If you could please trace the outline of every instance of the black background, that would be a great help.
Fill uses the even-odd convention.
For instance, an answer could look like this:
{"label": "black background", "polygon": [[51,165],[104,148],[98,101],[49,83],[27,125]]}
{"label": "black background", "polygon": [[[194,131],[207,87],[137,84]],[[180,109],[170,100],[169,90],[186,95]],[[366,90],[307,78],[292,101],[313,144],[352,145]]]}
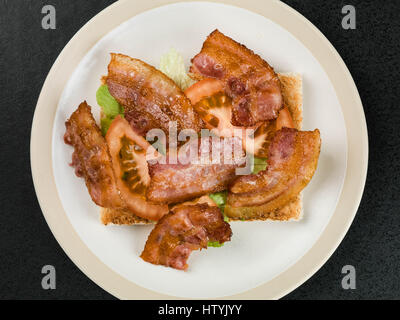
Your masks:
{"label": "black background", "polygon": [[[308,281],[284,299],[396,299],[400,297],[400,242],[399,187],[400,165],[399,157],[400,127],[399,78],[400,66],[400,2],[394,1],[351,0],[347,1],[300,0],[283,1],[296,9],[320,29],[336,48],[349,68],[358,87],[363,103],[368,125],[370,144],[369,172],[365,192],[355,220],[344,241],[326,264]],[[0,299],[114,299],[90,280],[72,263],[55,240],[43,217],[35,195],[31,176],[29,155],[31,123],[37,99],[46,76],[56,58],[71,37],[91,18],[114,1],[107,0],[0,0],[0,126],[1,164],[0,195],[1,199],[0,280]],[[41,267],[48,264],[55,265],[57,272],[57,289],[46,291],[41,288]],[[46,4],[55,5],[57,12],[57,30],[43,30],[41,26],[41,8]],[[341,8],[346,4],[355,5],[357,12],[357,30],[343,30],[341,26]],[[357,290],[346,290],[341,288],[342,268],[346,264],[355,265],[357,272]]]}

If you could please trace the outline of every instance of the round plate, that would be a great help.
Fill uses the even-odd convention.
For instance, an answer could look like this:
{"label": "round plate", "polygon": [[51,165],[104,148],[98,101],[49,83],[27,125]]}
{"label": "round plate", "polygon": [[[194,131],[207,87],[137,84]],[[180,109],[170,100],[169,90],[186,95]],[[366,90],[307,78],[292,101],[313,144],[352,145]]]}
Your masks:
{"label": "round plate", "polygon": [[[368,161],[368,143],[365,119],[359,95],[349,72],[334,48],[310,22],[289,7],[278,1],[222,1],[216,2],[138,1],[129,0],[117,2],[100,13],[79,31],[62,52],[49,73],[40,95],[33,122],[31,142],[31,161],[33,178],[37,195],[46,220],[59,243],[74,262],[86,275],[107,291],[120,298],[144,299],[193,298],[264,299],[280,298],[301,284],[320,268],[337,247],[347,231],[355,215],[364,187]],[[68,167],[73,149],[63,143],[64,123],[81,101],[87,100],[97,114],[95,95],[101,76],[106,74],[110,52],[120,52],[158,66],[161,55],[173,47],[182,53],[187,63],[200,49],[207,35],[216,28],[252,49],[264,58],[279,72],[296,72],[302,74],[304,83],[304,130],[320,128],[323,143],[318,170],[304,193],[304,219],[299,222],[272,222],[232,223],[234,238],[222,248],[215,248],[191,254],[189,271],[183,272],[145,263],[138,257],[152,227],[146,226],[118,227],[103,227],[99,221],[99,210],[91,201],[83,181],[74,176],[73,169]]]}

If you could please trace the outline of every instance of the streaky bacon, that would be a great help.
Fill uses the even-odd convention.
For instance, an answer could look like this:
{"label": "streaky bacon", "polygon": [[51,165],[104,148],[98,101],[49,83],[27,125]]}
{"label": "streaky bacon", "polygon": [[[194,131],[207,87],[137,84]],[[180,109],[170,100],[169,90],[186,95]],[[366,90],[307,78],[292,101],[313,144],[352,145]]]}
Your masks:
{"label": "streaky bacon", "polygon": [[188,267],[187,261],[192,251],[197,250],[206,249],[209,241],[223,243],[230,241],[232,234],[229,224],[225,222],[221,211],[216,207],[209,206],[208,204],[198,204],[196,205],[183,205],[178,207],[159,221],[149,236],[141,257],[145,261],[157,265],[162,265],[180,270],[186,270]]}
{"label": "streaky bacon", "polygon": [[117,188],[107,144],[91,113],[91,108],[86,102],[82,102],[66,123],[66,132],[64,136],[65,143],[74,147],[74,151],[71,165],[75,167],[76,176],[84,178],[90,195],[92,199],[97,205],[107,208],[122,208],[124,205],[121,199]]}
{"label": "streaky bacon", "polygon": [[243,176],[237,179],[230,187],[227,203],[232,207],[250,207],[263,205],[264,212],[270,212],[283,206],[289,202],[294,198],[305,188],[312,178],[316,170],[320,151],[321,142],[319,129],[312,132],[302,132],[295,129],[283,128],[277,132],[270,145],[269,150],[268,165],[266,170],[254,175]]}
{"label": "streaky bacon", "polygon": [[200,79],[205,78],[216,78],[224,81],[225,85],[225,91],[233,100],[232,124],[238,126],[252,126],[259,122],[276,119],[280,110],[283,106],[283,100],[281,90],[281,84],[277,75],[269,64],[259,56],[249,49],[223,34],[216,29],[208,37],[203,46],[201,52],[192,59],[191,73],[196,77]]}
{"label": "streaky bacon", "polygon": [[198,132],[203,126],[202,121],[193,108],[190,102],[179,87],[169,78],[160,71],[144,62],[125,55],[112,53],[111,56],[111,61],[108,67],[108,76],[104,79],[107,85],[110,93],[124,108],[126,118],[137,133],[144,135],[152,129],[162,129],[168,136],[169,123],[173,121],[177,122],[178,131],[185,129],[192,129]]}
{"label": "streaky bacon", "polygon": [[[149,171],[151,179],[149,187],[147,191],[147,199],[156,203],[176,203],[196,198],[206,194],[226,190],[228,186],[236,176],[236,169],[244,164],[245,158],[240,138],[226,138],[222,139],[216,138],[206,137],[188,143],[180,148],[178,154],[177,161],[172,162],[171,152],[164,157],[164,162],[153,163],[149,162]],[[219,163],[211,162],[212,159],[217,160],[219,159]],[[201,161],[195,162],[196,158]]]}

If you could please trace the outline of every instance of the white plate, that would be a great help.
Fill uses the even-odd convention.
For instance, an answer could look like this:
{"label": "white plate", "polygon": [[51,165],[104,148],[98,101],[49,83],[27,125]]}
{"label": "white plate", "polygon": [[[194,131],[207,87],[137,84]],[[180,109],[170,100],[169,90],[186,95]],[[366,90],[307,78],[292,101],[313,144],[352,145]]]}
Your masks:
{"label": "white plate", "polygon": [[[246,10],[221,4],[201,3],[186,3],[166,6],[137,15],[114,30],[98,42],[83,59],[69,80],[58,105],[53,135],[53,167],[57,188],[64,208],[73,226],[86,245],[107,265],[124,277],[146,288],[169,295],[188,298],[212,298],[236,294],[253,288],[270,280],[296,262],[315,242],[327,224],[334,211],[342,187],[346,169],[346,131],[340,105],[332,85],[321,66],[307,49],[287,31],[265,18]],[[65,122],[81,101],[86,100],[98,112],[95,96],[102,75],[106,75],[111,52],[124,53],[158,67],[161,55],[173,47],[182,53],[187,63],[198,53],[206,36],[216,28],[252,49],[268,61],[279,72],[298,72],[304,77],[304,129],[320,129],[322,136],[322,150],[318,169],[313,180],[304,193],[304,219],[300,222],[270,222],[232,223],[234,238],[223,247],[194,253],[190,259],[188,272],[184,272],[145,263],[139,256],[152,227],[104,227],[99,222],[99,210],[91,201],[83,180],[76,177],[70,163],[72,148],[64,144]]]}
{"label": "white plate", "polygon": [[[55,63],[42,90],[33,121],[31,148],[32,173],[39,201],[48,223],[60,244],[75,263],[90,277],[109,292],[121,298],[221,298],[279,298],[306,280],[323,264],[339,244],[353,219],[363,191],[367,166],[368,150],[365,120],[358,94],[350,76],[341,59],[322,35],[305,19],[282,3],[275,1],[270,2],[225,0],[221,1],[251,8],[254,12],[234,6],[208,2],[186,2],[157,7],[172,0],[156,0],[149,2],[124,0],[116,3],[94,18],[74,37]],[[83,180],[77,178],[69,164],[73,149],[63,144],[64,122],[84,99],[98,112],[95,96],[102,75],[106,75],[110,52],[120,52],[158,66],[161,55],[173,47],[183,54],[187,63],[199,51],[206,36],[216,28],[252,49],[264,58],[279,72],[296,72],[302,74],[304,85],[304,130],[319,128],[322,135],[322,148],[318,170],[304,193],[304,219],[300,222],[232,222],[234,235],[232,241],[221,248],[213,248],[192,254],[187,273],[145,263],[139,257],[151,228],[147,226],[120,227],[114,226],[103,227],[99,221],[99,210],[91,201]]]}

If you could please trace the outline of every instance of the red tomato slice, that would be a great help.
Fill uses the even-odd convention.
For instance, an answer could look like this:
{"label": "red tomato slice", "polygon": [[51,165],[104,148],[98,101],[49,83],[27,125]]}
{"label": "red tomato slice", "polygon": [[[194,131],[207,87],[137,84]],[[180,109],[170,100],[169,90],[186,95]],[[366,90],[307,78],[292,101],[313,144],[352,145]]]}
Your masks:
{"label": "red tomato slice", "polygon": [[185,91],[185,94],[189,99],[193,105],[195,105],[204,98],[213,96],[216,93],[224,91],[224,84],[221,80],[211,78],[207,78],[196,83],[190,87]]}
{"label": "red tomato slice", "polygon": [[146,158],[147,150],[152,147],[143,137],[136,134],[126,120],[119,115],[112,123],[106,135],[106,139],[110,153],[118,187],[120,191],[121,196],[127,205],[128,209],[138,216],[153,221],[157,221],[169,212],[168,205],[156,205],[146,200],[146,193],[150,180]]}
{"label": "red tomato slice", "polygon": [[277,131],[285,127],[288,128],[295,128],[294,122],[290,113],[289,109],[286,107],[284,107],[280,112],[278,117],[276,121],[276,129]]}
{"label": "red tomato slice", "polygon": [[[242,137],[243,147],[247,152],[264,158],[272,135],[272,131],[275,131],[275,125],[270,125],[270,123],[261,123],[256,126],[244,128],[235,126],[231,124],[232,116],[232,100],[225,94],[223,82],[216,79],[205,79],[195,84],[186,90],[185,93],[192,103],[196,111],[205,123],[207,128],[211,130],[220,137],[231,137],[238,134]],[[255,130],[254,136],[249,136],[246,129],[251,129]]]}

